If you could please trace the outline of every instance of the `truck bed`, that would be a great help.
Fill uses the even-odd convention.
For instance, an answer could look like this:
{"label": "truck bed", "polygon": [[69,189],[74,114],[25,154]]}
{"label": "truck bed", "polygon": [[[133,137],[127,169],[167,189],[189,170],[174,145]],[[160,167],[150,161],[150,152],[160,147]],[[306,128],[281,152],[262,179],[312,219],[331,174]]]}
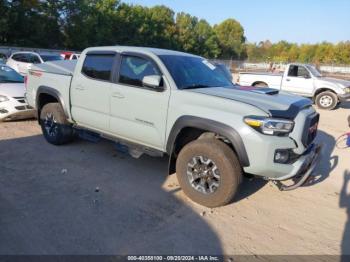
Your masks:
{"label": "truck bed", "polygon": [[33,68],[33,70],[38,71],[49,73],[64,75],[68,75],[72,76],[74,72],[77,61],[71,60],[65,60],[63,61],[59,61],[49,62],[41,64],[36,64]]}
{"label": "truck bed", "polygon": [[283,73],[279,73],[263,72],[241,72],[238,74],[247,74],[256,75],[260,75],[275,76],[283,76]]}
{"label": "truck bed", "polygon": [[267,85],[268,87],[273,88],[279,90],[281,89],[281,85],[283,77],[283,74],[281,73],[260,72],[259,72],[241,72],[243,73],[239,73],[239,84],[245,86],[253,86],[257,84],[258,83],[263,83]]}
{"label": "truck bed", "polygon": [[[61,104],[70,105],[70,86],[76,64],[76,61],[56,61],[54,62],[49,62],[41,64],[35,64],[29,71],[27,82],[27,85],[34,87],[27,91],[26,97],[29,105],[36,107],[36,95],[39,88],[43,88],[55,90],[61,95],[59,97]],[[69,110],[67,110],[68,119],[72,119]]]}

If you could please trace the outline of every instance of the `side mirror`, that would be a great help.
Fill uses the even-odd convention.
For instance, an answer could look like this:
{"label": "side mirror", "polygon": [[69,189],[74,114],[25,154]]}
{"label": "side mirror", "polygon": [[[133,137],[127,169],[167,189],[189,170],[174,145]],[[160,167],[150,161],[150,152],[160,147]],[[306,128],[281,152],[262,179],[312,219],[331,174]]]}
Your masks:
{"label": "side mirror", "polygon": [[158,75],[148,75],[143,77],[142,83],[144,87],[152,88],[158,91],[164,90],[163,89],[161,86],[162,77]]}

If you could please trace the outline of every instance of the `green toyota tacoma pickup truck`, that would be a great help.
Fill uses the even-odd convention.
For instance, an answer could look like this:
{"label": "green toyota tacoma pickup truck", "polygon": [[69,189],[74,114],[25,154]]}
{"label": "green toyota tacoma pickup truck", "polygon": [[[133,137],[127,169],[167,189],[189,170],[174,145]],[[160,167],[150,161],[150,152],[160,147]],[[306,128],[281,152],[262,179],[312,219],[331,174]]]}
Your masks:
{"label": "green toyota tacoma pickup truck", "polygon": [[[99,135],[127,146],[131,156],[138,157],[144,153],[158,156],[169,155],[169,174],[176,173],[179,183],[186,195],[194,201],[208,207],[215,207],[230,203],[234,197],[244,174],[248,174],[274,181],[281,190],[291,190],[301,185],[309,178],[320,157],[321,147],[314,142],[317,132],[319,115],[313,108],[309,99],[267,88],[240,87],[235,85],[214,65],[202,57],[180,52],[158,49],[135,47],[112,46],[89,48],[83,51],[78,61],[68,61],[50,62],[33,66],[26,81],[27,88],[26,97],[29,104],[36,108],[43,135],[50,144],[59,145],[71,142],[79,130],[89,130]],[[283,181],[293,178],[294,184],[287,186]]]}

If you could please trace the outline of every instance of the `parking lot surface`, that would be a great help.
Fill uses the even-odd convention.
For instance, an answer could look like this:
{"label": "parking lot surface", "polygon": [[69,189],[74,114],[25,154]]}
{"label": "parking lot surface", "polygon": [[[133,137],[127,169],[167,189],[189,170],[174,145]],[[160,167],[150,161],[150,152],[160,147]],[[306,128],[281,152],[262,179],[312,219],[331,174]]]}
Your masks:
{"label": "parking lot surface", "polygon": [[135,159],[115,150],[114,143],[107,141],[96,143],[80,140],[68,145],[57,147],[46,143],[35,120],[15,122],[0,123],[0,254],[187,254],[225,254],[229,255],[250,254],[350,254],[350,180],[347,184],[346,176],[350,177],[350,149],[336,149],[334,140],[348,129],[346,119],[350,112],[350,103],[334,111],[322,111],[317,140],[324,144],[323,156],[315,173],[317,179],[311,184],[290,192],[281,192],[272,184],[259,179],[245,179],[234,203],[224,207],[213,209],[203,207],[189,201],[179,187],[175,176],[167,176],[167,158],[153,158],[145,156]]}

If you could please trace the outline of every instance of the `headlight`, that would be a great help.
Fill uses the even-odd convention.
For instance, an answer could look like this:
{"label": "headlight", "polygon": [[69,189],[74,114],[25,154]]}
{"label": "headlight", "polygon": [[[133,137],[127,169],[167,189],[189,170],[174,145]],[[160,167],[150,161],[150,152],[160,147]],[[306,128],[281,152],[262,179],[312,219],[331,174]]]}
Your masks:
{"label": "headlight", "polygon": [[282,136],[292,132],[292,131],[294,127],[294,122],[289,120],[269,118],[257,116],[248,116],[244,118],[244,122],[251,127],[260,132],[267,135],[271,135]]}
{"label": "headlight", "polygon": [[5,96],[0,95],[0,102],[4,102],[10,100]]}

